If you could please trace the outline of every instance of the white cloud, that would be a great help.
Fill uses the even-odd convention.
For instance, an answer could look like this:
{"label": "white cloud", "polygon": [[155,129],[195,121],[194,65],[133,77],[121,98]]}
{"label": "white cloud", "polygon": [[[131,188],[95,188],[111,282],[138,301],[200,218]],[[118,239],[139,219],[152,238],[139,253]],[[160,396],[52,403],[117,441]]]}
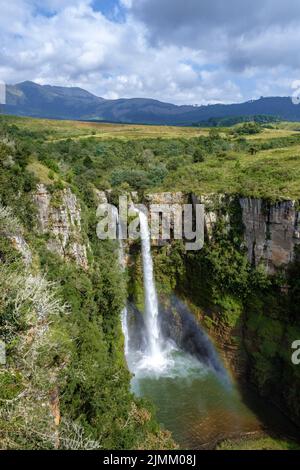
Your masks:
{"label": "white cloud", "polygon": [[[300,2],[286,0],[286,11],[279,7],[279,3],[273,0],[269,26],[264,27],[263,15],[271,1],[259,2],[255,0],[228,0],[236,10],[228,8],[223,0],[203,0],[199,11],[200,2],[193,0],[186,2],[171,0],[121,0],[120,3],[128,13],[123,22],[116,22],[93,9],[91,0],[47,0],[42,3],[37,0],[11,0],[1,5],[0,30],[0,79],[10,83],[28,80],[59,85],[80,86],[98,95],[111,99],[122,97],[150,97],[179,104],[240,101],[252,97],[261,91],[272,94],[288,94],[292,80],[300,79],[300,61],[297,49],[300,38],[300,30],[296,14]],[[244,11],[247,15],[245,23]]]}
{"label": "white cloud", "polygon": [[122,0],[120,1],[121,5],[122,5],[126,8],[130,9],[132,7],[133,1],[131,0]]}

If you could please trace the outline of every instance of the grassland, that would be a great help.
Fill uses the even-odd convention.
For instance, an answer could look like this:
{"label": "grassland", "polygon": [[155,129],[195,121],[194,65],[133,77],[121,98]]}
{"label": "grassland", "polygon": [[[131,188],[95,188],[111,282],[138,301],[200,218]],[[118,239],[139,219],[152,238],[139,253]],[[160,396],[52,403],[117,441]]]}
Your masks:
{"label": "grassland", "polygon": [[[18,136],[30,142],[32,151],[31,168],[33,173],[47,183],[60,179],[71,182],[72,176],[67,172],[72,166],[72,173],[80,174],[83,181],[90,183],[100,189],[115,189],[149,191],[171,191],[178,190],[199,194],[216,193],[228,193],[277,200],[289,199],[300,200],[300,123],[290,123],[284,122],[262,127],[259,132],[252,135],[239,135],[236,131],[238,127],[212,129],[195,127],[129,125],[38,119],[2,116],[0,122]],[[203,154],[203,158],[194,158],[197,152]],[[48,168],[54,172],[49,175]]]}
{"label": "grassland", "polygon": [[48,142],[62,140],[69,138],[74,139],[88,138],[101,139],[121,139],[121,140],[157,138],[191,138],[201,136],[208,135],[210,129],[204,129],[196,127],[157,126],[126,124],[117,124],[90,122],[74,121],[62,120],[62,121],[46,119],[22,118],[11,116],[5,116],[5,120],[10,123],[16,125],[21,129],[36,132],[44,132],[49,135]]}
{"label": "grassland", "polygon": [[267,141],[268,139],[281,138],[282,138],[294,135],[296,132],[300,131],[300,123],[299,126],[299,130],[297,129],[293,129],[288,127],[280,127],[285,125],[284,124],[284,123],[281,124],[276,127],[275,125],[272,129],[265,128],[260,134],[252,135],[247,136],[247,140],[251,140],[249,141],[256,140],[262,140]]}
{"label": "grassland", "polygon": [[[201,136],[208,136],[211,128],[191,127],[169,126],[126,124],[121,124],[94,122],[63,120],[45,119],[11,116],[0,116],[0,120],[4,120],[9,124],[17,126],[24,131],[39,132],[43,132],[49,135],[49,141],[80,138],[111,139],[116,139],[128,140],[132,139],[181,138],[195,138]],[[266,141],[269,139],[280,138],[290,136],[300,131],[300,123],[294,122],[281,122],[273,125],[272,128],[264,128],[260,134],[246,136],[247,140],[256,141],[254,140]],[[225,135],[229,133],[234,128],[217,128],[221,135]]]}
{"label": "grassland", "polygon": [[192,191],[199,194],[216,193],[231,193],[254,197],[260,197],[274,200],[293,199],[298,200],[300,196],[300,145],[294,145],[287,148],[283,148],[258,151],[254,156],[244,152],[231,152],[218,156],[208,156],[205,162],[187,166],[167,177],[163,186],[168,191],[175,187],[183,191]]}

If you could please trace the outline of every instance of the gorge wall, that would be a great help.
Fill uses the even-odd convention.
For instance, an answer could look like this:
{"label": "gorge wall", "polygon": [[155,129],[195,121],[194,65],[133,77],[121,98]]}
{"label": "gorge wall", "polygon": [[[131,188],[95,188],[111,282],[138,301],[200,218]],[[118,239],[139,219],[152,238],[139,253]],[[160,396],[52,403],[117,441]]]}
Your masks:
{"label": "gorge wall", "polygon": [[37,208],[37,215],[40,234],[49,235],[47,243],[48,249],[66,259],[73,259],[77,264],[85,270],[88,270],[87,247],[83,240],[83,236],[81,228],[81,209],[75,194],[68,188],[57,191],[51,194],[44,184],[38,184],[37,189],[33,197]]}
{"label": "gorge wall", "polygon": [[261,199],[249,198],[240,198],[237,200],[229,196],[221,195],[207,195],[197,196],[193,194],[189,195],[180,192],[172,193],[169,192],[165,193],[154,193],[146,195],[145,200],[147,204],[184,204],[190,201],[194,204],[201,203],[205,205],[205,228],[208,239],[212,235],[213,229],[218,219],[222,218],[227,225],[227,229],[230,230],[230,215],[228,211],[228,207],[234,200],[240,207],[241,218],[240,222],[243,226],[244,236],[244,245],[246,249],[249,262],[257,267],[260,263],[264,265],[268,273],[275,273],[278,268],[286,266],[295,259],[295,248],[300,242],[300,213],[299,204],[295,201],[290,200],[273,203]]}
{"label": "gorge wall", "polygon": [[298,203],[294,201],[271,202],[253,198],[242,198],[225,195],[197,195],[178,193],[149,193],[145,198],[146,203],[162,204],[205,203],[205,245],[200,252],[185,252],[184,245],[177,241],[153,243],[153,253],[156,272],[156,278],[162,301],[169,291],[174,290],[187,301],[196,317],[205,326],[221,349],[230,368],[239,379],[254,384],[259,393],[274,402],[295,422],[300,424],[300,405],[297,392],[300,387],[300,368],[291,363],[291,343],[300,338],[300,327],[299,302],[300,298],[299,219]]}
{"label": "gorge wall", "polygon": [[249,261],[257,266],[260,262],[264,263],[268,272],[275,272],[276,268],[287,265],[294,260],[296,245],[300,243],[300,214],[298,204],[294,201],[284,201],[273,204],[268,203],[260,199],[241,198],[240,203],[242,210],[242,217],[245,230],[245,241],[247,249]]}

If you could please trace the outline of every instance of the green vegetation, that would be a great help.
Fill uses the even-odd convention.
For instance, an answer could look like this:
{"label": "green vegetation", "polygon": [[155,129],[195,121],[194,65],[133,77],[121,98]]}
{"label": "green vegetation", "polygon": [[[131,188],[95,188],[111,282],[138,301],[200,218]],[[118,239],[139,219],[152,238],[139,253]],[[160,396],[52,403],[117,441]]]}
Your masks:
{"label": "green vegetation", "polygon": [[300,175],[300,157],[299,136],[269,139],[268,141],[260,140],[232,139],[221,139],[216,144],[214,140],[214,149],[209,148],[209,144],[204,138],[200,140],[203,144],[204,150],[208,149],[205,159],[201,163],[187,164],[168,174],[159,188],[165,190],[180,190],[184,192],[192,192],[196,194],[207,194],[212,193],[235,194],[272,200],[299,199],[300,195],[299,187]]}
{"label": "green vegetation", "polygon": [[[172,448],[176,446],[167,432],[161,431],[154,418],[154,411],[149,403],[135,398],[130,391],[130,375],[124,360],[120,316],[126,297],[125,280],[119,268],[117,244],[111,241],[99,243],[95,231],[96,221],[95,217],[96,207],[92,184],[84,180],[92,165],[84,146],[70,148],[71,143],[60,143],[52,152],[36,134],[4,123],[0,131],[0,336],[6,346],[7,364],[0,369],[0,447],[11,449],[135,449]],[[80,239],[88,241],[89,270],[84,270],[73,261],[64,259],[50,250],[48,244],[54,234],[41,232],[38,227],[37,211],[33,197],[38,182],[48,185],[52,210],[59,210],[63,203],[64,189],[70,185],[78,200],[81,210],[81,228]],[[24,255],[11,241],[17,235],[32,258],[30,267],[24,264]]]}
{"label": "green vegetation", "polygon": [[256,122],[248,122],[236,127],[234,131],[234,134],[238,136],[241,135],[252,135],[259,134],[262,130],[262,129],[261,125]]}
{"label": "green vegetation", "polygon": [[[266,396],[270,395],[289,409],[290,414],[296,422],[300,422],[300,411],[299,400],[296,398],[299,390],[300,376],[300,370],[291,363],[291,343],[300,336],[300,326],[299,317],[296,312],[297,308],[295,303],[299,297],[300,262],[298,256],[286,272],[280,273],[275,276],[270,284],[252,290],[246,299],[244,320],[245,330],[245,347],[250,358],[249,369],[249,377],[259,388],[262,395]],[[288,292],[283,289],[287,285],[291,286]]]}
{"label": "green vegetation", "polygon": [[199,123],[199,127],[230,127],[240,123],[249,122],[257,123],[262,124],[266,127],[280,121],[277,117],[269,115],[255,115],[251,116],[243,116],[231,117],[215,118],[211,118],[207,121],[203,121]]}
{"label": "green vegetation", "polygon": [[[269,127],[263,120],[212,129],[109,125],[103,124],[0,117],[0,320],[1,336],[7,344],[8,365],[1,370],[0,445],[5,448],[120,448],[172,448],[174,444],[169,434],[161,431],[154,418],[154,411],[149,403],[135,399],[129,390],[130,377],[123,356],[123,343],[119,317],[126,298],[126,279],[118,267],[117,245],[112,242],[99,243],[95,235],[97,198],[95,191],[110,189],[113,202],[121,192],[138,191],[140,198],[146,192],[170,190],[199,194],[231,194],[220,205],[218,196],[211,202],[220,217],[203,250],[186,254],[181,242],[153,249],[157,284],[161,294],[168,294],[175,290],[190,300],[202,317],[204,324],[213,331],[228,331],[249,358],[247,374],[262,394],[282,403],[295,420],[300,420],[299,391],[299,371],[290,364],[290,343],[300,337],[298,307],[300,299],[300,262],[297,258],[287,271],[270,278],[264,272],[249,265],[243,247],[243,230],[238,200],[239,196],[261,197],[267,200],[300,199],[300,124],[275,122]],[[81,268],[73,261],[64,259],[48,250],[51,233],[39,233],[37,221],[37,210],[32,198],[38,182],[46,185],[51,198],[52,209],[60,209],[65,188],[70,188],[81,208],[81,238],[87,247],[88,270]],[[131,246],[132,263],[129,267],[129,296],[143,309],[142,272],[139,245]],[[13,248],[11,237],[17,234],[26,240],[32,256],[31,268],[25,267],[21,254]],[[283,291],[286,284],[290,286],[289,292]]]}
{"label": "green vegetation", "polygon": [[127,190],[181,190],[188,193],[227,193],[271,199],[300,199],[300,138],[296,124],[276,123],[270,129],[257,122],[246,122],[230,128],[206,129],[170,127],[117,125],[63,121],[52,121],[10,117],[1,117],[0,124],[3,132],[23,147],[22,162],[12,161],[8,151],[6,164],[14,174],[27,167],[27,179],[34,175],[49,184],[60,179],[87,193],[93,185],[99,189],[120,188]]}
{"label": "green vegetation", "polygon": [[296,443],[282,439],[274,438],[269,436],[257,437],[247,437],[239,439],[226,440],[217,446],[217,450],[273,450],[299,450],[299,445]]}

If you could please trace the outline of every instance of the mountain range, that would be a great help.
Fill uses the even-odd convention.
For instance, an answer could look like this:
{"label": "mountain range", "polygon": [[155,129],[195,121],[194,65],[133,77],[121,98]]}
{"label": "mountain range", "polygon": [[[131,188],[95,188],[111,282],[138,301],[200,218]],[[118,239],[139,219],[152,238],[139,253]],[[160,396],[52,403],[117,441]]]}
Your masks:
{"label": "mountain range", "polygon": [[300,121],[300,105],[295,105],[289,97],[263,97],[259,99],[237,104],[218,104],[197,106],[189,105],[176,105],[152,99],[140,98],[110,100],[98,97],[83,89],[75,87],[63,87],[38,84],[28,81],[13,85],[6,85],[6,105],[1,105],[1,111],[7,114],[36,117],[63,119],[86,120],[143,124],[180,125],[198,125],[211,119],[232,117],[265,115],[274,116],[283,120]]}

